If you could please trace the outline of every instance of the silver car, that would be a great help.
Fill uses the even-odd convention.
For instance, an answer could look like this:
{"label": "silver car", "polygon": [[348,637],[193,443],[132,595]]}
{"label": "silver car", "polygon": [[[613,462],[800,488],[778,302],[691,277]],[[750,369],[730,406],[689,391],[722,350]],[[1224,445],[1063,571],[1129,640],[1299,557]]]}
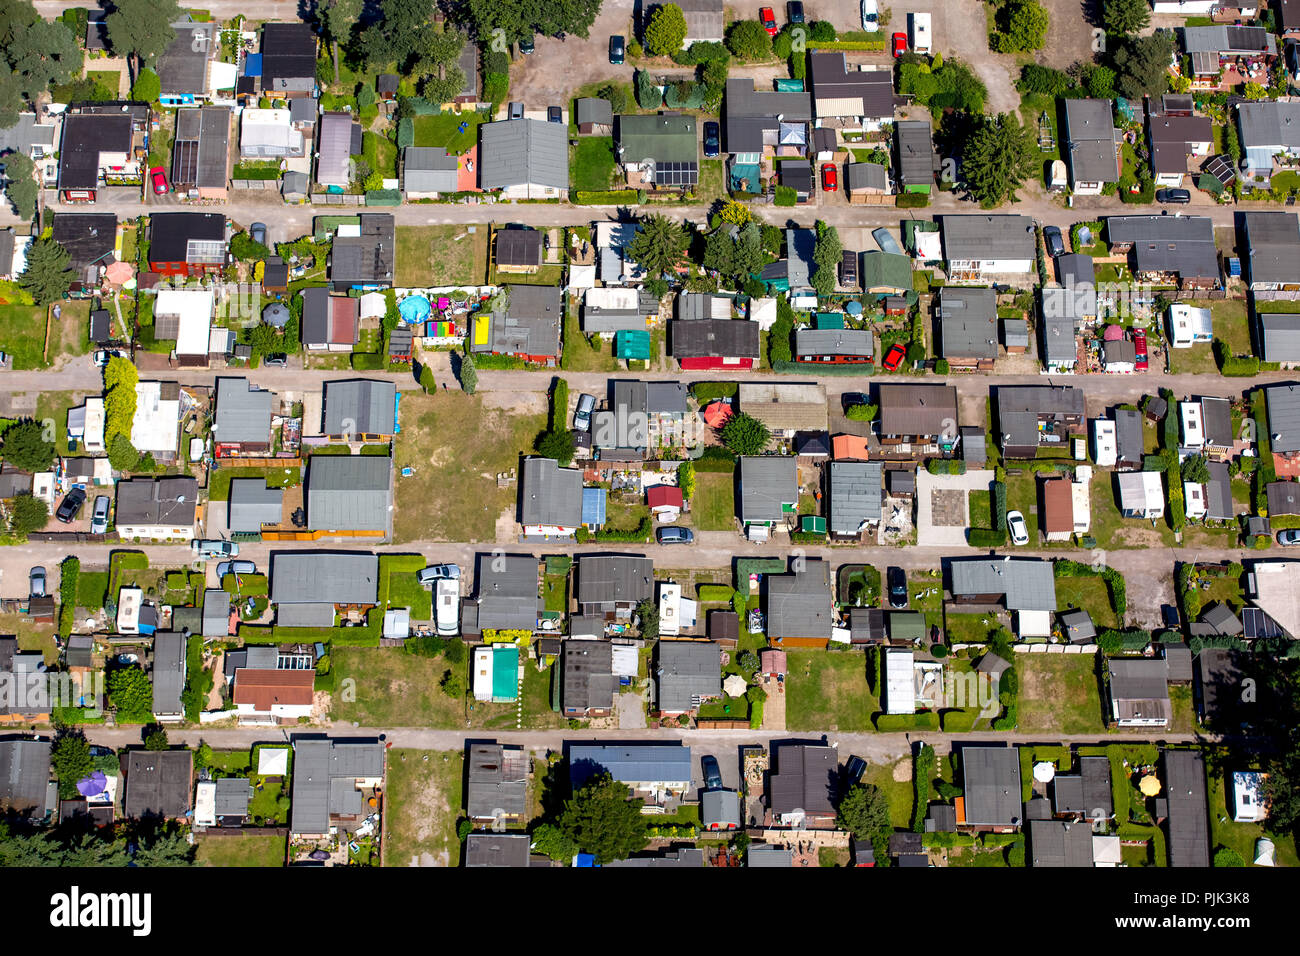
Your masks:
{"label": "silver car", "polygon": [[460,576],[460,570],[457,564],[440,564],[429,566],[417,572],[417,580],[420,585],[428,586],[441,579],[449,579],[458,580]]}
{"label": "silver car", "polygon": [[47,592],[47,585],[46,572],[44,567],[38,566],[31,568],[29,575],[29,593],[31,597],[45,597]]}

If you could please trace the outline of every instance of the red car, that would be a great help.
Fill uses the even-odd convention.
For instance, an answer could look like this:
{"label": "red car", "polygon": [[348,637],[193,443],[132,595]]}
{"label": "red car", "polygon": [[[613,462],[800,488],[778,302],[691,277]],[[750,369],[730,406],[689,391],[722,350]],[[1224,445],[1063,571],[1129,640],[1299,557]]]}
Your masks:
{"label": "red car", "polygon": [[1135,367],[1135,371],[1147,371],[1149,366],[1146,335],[1144,330],[1134,330],[1133,335],[1133,340],[1135,347],[1136,356]]}
{"label": "red car", "polygon": [[883,361],[884,370],[891,371],[897,370],[906,354],[906,350],[901,344],[894,344],[887,353]]}
{"label": "red car", "polygon": [[759,13],[759,19],[769,36],[775,36],[778,32],[773,10],[771,7],[762,7]]}
{"label": "red car", "polygon": [[162,167],[154,167],[149,170],[149,174],[152,182],[153,191],[158,195],[163,195],[167,193],[168,187],[164,171]]}
{"label": "red car", "polygon": [[893,57],[897,58],[902,56],[907,51],[907,35],[901,32],[897,32],[892,35],[891,48]]}
{"label": "red car", "polygon": [[832,163],[826,163],[821,166],[822,184],[823,191],[830,192],[837,192],[838,182],[837,167]]}

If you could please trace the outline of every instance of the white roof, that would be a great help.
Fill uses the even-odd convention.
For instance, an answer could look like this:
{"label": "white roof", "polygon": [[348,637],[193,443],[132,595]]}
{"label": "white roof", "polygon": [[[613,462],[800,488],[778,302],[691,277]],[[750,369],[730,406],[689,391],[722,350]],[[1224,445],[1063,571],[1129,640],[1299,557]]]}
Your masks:
{"label": "white roof", "polygon": [[154,310],[155,317],[165,315],[178,315],[179,321],[176,350],[176,355],[207,355],[210,342],[211,321],[213,310],[213,295],[212,291],[190,290],[169,290],[158,292]]}
{"label": "white roof", "polygon": [[587,289],[593,287],[596,281],[596,265],[571,265],[569,269],[568,285],[570,289]]}
{"label": "white roof", "polygon": [[384,293],[372,292],[361,296],[359,303],[359,314],[362,319],[385,316],[387,309],[387,302]]}
{"label": "white roof", "polygon": [[639,310],[640,290],[634,287],[627,288],[587,288],[584,297],[584,308],[592,308],[611,309],[635,311]]}
{"label": "white roof", "polygon": [[[1091,472],[1090,466],[1081,466],[1076,469],[1075,479],[1071,484],[1072,506],[1075,533],[1085,533],[1090,529],[1091,519],[1090,488]],[[1086,476],[1079,473],[1086,472]]]}
{"label": "white roof", "polygon": [[1116,426],[1114,421],[1103,418],[1093,419],[1093,432],[1095,459],[1098,465],[1105,467],[1114,465],[1117,460],[1117,449]]}
{"label": "white roof", "polygon": [[673,583],[659,583],[658,591],[659,631],[661,635],[679,635],[681,627],[680,614],[681,592],[681,585]]}
{"label": "white roof", "polygon": [[197,783],[194,812],[194,822],[196,826],[214,826],[216,822],[215,809],[215,800],[216,784],[214,779]]}
{"label": "white roof", "polygon": [[136,633],[138,627],[139,615],[144,592],[140,588],[124,587],[119,592],[117,617],[116,622],[118,631],[124,633]]}
{"label": "white roof", "polygon": [[1176,339],[1181,339],[1195,335],[1203,336],[1212,334],[1212,314],[1209,308],[1194,307],[1181,304],[1170,305],[1170,323]]}
{"label": "white roof", "polygon": [[1017,613],[1017,629],[1019,637],[1050,637],[1052,633],[1052,612],[1046,611],[1032,611],[1022,610]]}
{"label": "white roof", "polygon": [[213,93],[217,91],[234,89],[237,81],[237,68],[235,64],[214,60],[209,62],[208,87],[209,91]]}
{"label": "white roof", "polygon": [[85,413],[83,437],[83,442],[88,445],[102,445],[104,440],[105,415],[103,398],[97,397],[88,397],[85,401]]}
{"label": "white roof", "polygon": [[1118,475],[1121,509],[1126,510],[1144,511],[1163,510],[1163,493],[1160,472],[1125,472]]}
{"label": "white roof", "polygon": [[389,638],[405,638],[409,636],[410,628],[410,614],[409,609],[403,608],[385,610],[383,621],[383,636]]}
{"label": "white roof", "polygon": [[286,148],[300,148],[302,144],[302,133],[291,126],[290,110],[285,109],[244,109],[241,115],[240,132],[240,142],[242,147],[262,146]]}
{"label": "white roof", "polygon": [[916,699],[914,677],[914,659],[912,650],[903,648],[885,648],[886,713],[891,714],[910,714],[916,711]]}
{"label": "white roof", "polygon": [[1122,863],[1122,851],[1121,840],[1119,836],[1109,836],[1093,835],[1092,842],[1094,867],[1116,867]]}
{"label": "white roof", "polygon": [[1184,444],[1190,447],[1198,448],[1204,445],[1205,438],[1203,427],[1202,406],[1199,401],[1182,401],[1179,405]]}
{"label": "white roof", "polygon": [[1196,519],[1204,517],[1207,512],[1207,506],[1205,498],[1205,486],[1198,482],[1184,481],[1183,487],[1185,502],[1185,512],[1187,518]]}
{"label": "white roof", "polygon": [[761,331],[769,330],[776,320],[777,316],[777,303],[776,298],[768,298],[751,299],[749,309],[749,319],[758,323]]}
{"label": "white roof", "polygon": [[137,406],[131,433],[131,443],[139,452],[156,452],[175,453],[178,445],[179,400],[161,400],[161,382],[137,382]]}
{"label": "white roof", "polygon": [[476,700],[483,701],[491,701],[493,696],[492,692],[493,684],[493,667],[494,653],[491,645],[476,648],[473,659],[473,693]]}
{"label": "white roof", "polygon": [[639,654],[635,645],[614,643],[611,647],[612,658],[611,663],[611,671],[614,676],[636,678],[639,673]]}
{"label": "white roof", "polygon": [[914,233],[915,258],[922,260],[938,260],[943,259],[942,246],[942,234],[938,231],[926,232],[918,231]]}
{"label": "white roof", "polygon": [[257,774],[265,776],[274,776],[287,774],[288,769],[288,756],[290,751],[288,747],[276,748],[263,747],[258,752],[258,759]]}
{"label": "white roof", "polygon": [[1255,594],[1252,599],[1254,604],[1270,616],[1293,637],[1300,634],[1300,590],[1294,586],[1300,571],[1300,561],[1260,561],[1254,565]]}
{"label": "white roof", "polygon": [[32,236],[18,236],[14,238],[13,253],[11,264],[11,274],[16,277],[26,270],[27,258],[27,249],[34,240]]}
{"label": "white roof", "polygon": [[1232,773],[1231,784],[1234,822],[1255,822],[1261,820],[1266,816],[1267,808],[1263,791],[1264,774],[1254,771],[1236,771]]}

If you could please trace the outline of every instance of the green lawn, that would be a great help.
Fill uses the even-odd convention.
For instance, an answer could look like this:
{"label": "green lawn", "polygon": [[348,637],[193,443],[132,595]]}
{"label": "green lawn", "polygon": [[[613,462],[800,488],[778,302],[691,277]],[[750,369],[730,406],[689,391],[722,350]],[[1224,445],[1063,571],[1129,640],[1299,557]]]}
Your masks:
{"label": "green lawn", "polygon": [[1018,475],[1007,474],[1007,511],[1020,511],[1024,516],[1031,545],[1036,546],[1038,541],[1037,508],[1037,486],[1035,472],[1028,472]]}
{"label": "green lawn", "polygon": [[732,531],[735,527],[734,476],[729,472],[702,472],[697,472],[695,493],[691,502],[691,514],[695,526],[702,530]]}
{"label": "green lawn", "polygon": [[[477,126],[485,120],[485,116],[475,111],[467,111],[460,113],[447,113],[415,117],[413,121],[414,127],[414,145],[420,147],[430,147],[443,146],[449,153],[458,155],[466,152],[478,142]],[[462,132],[458,130],[462,123],[467,124],[466,129]]]}
{"label": "green lawn", "polygon": [[1104,580],[1100,576],[1080,575],[1079,576],[1057,577],[1055,581],[1058,609],[1062,611],[1075,608],[1081,608],[1089,612],[1097,629],[1119,627],[1119,622],[1110,598],[1109,591]]}
{"label": "green lawn", "polygon": [[880,710],[879,701],[870,691],[866,677],[866,658],[862,652],[854,650],[835,652],[816,650],[793,649],[788,652],[787,695],[787,728],[793,731],[818,731],[865,732],[873,730],[872,715]]}
{"label": "green lawn", "polygon": [[969,528],[991,528],[991,491],[973,491],[968,494],[969,518]]}
{"label": "green lawn", "polygon": [[216,501],[228,501],[231,481],[236,478],[264,478],[268,486],[274,488],[285,488],[295,486],[302,482],[301,467],[282,468],[231,467],[223,467],[210,472],[208,499]]}
{"label": "green lawn", "polygon": [[546,574],[544,581],[544,588],[543,593],[545,610],[563,613],[567,611],[568,603],[568,574]]}
{"label": "green lawn", "polygon": [[1018,654],[1015,663],[1020,686],[1017,730],[1024,733],[1077,734],[1099,732],[1105,729],[1094,655],[1043,654]]}
{"label": "green lawn", "polygon": [[562,368],[568,371],[594,371],[599,372],[616,371],[620,369],[620,361],[614,357],[612,342],[606,342],[598,336],[593,336],[590,340],[582,333],[576,307],[570,306],[564,319],[564,336],[561,363]]}
{"label": "green lawn", "polygon": [[257,835],[232,837],[202,836],[196,839],[196,861],[199,865],[219,867],[281,867],[285,865],[287,837]]}
{"label": "green lawn", "polygon": [[576,191],[604,191],[614,188],[617,184],[613,137],[579,137],[577,146],[570,148],[571,187]]}
{"label": "green lawn", "polygon": [[994,616],[975,613],[950,613],[945,616],[944,632],[948,641],[953,644],[968,643],[986,643],[990,633],[997,630],[999,623]]}
{"label": "green lawn", "polygon": [[716,199],[725,198],[723,162],[719,159],[709,160],[701,160],[698,192],[699,202],[710,202]]}
{"label": "green lawn", "polygon": [[[905,758],[895,764],[881,764],[869,763],[862,777],[862,783],[875,785],[882,790],[889,804],[890,820],[893,827],[903,830],[910,829],[914,797],[912,763],[911,758]],[[896,773],[904,779],[900,780],[894,779]],[[842,759],[847,760],[849,754],[842,754]],[[903,765],[903,770],[899,769],[899,764]]]}
{"label": "green lawn", "polygon": [[1256,841],[1262,836],[1267,836],[1275,845],[1275,860],[1278,865],[1288,867],[1300,866],[1294,838],[1289,834],[1272,832],[1259,824],[1233,822],[1226,798],[1225,775],[1210,771],[1208,775],[1212,852],[1222,846],[1227,847],[1238,853],[1248,866],[1254,861]]}
{"label": "green lawn", "polygon": [[384,178],[391,179],[397,178],[397,157],[398,151],[395,143],[385,136],[367,130],[363,135],[363,158],[369,165],[372,171],[380,173]]}
{"label": "green lawn", "polygon": [[355,699],[346,699],[348,695],[335,694],[332,715],[336,721],[355,722],[365,726],[411,727],[416,726],[448,728],[462,726],[465,720],[465,705],[462,699],[449,697],[438,683],[448,669],[458,669],[468,674],[467,664],[454,665],[442,657],[426,657],[409,654],[400,648],[356,648],[334,647],[332,653],[332,662],[338,688],[348,679],[355,681]]}
{"label": "green lawn", "polygon": [[109,576],[107,571],[89,571],[82,569],[79,573],[77,585],[77,602],[78,606],[89,608],[102,608],[107,596]]}
{"label": "green lawn", "polygon": [[47,367],[43,352],[45,337],[45,310],[38,307],[14,304],[2,304],[0,308],[0,349],[13,356],[12,369],[17,370],[29,370]]}
{"label": "green lawn", "polygon": [[477,285],[482,281],[487,269],[487,226],[444,225],[440,226],[398,226],[396,233],[396,286],[415,288],[426,286],[455,285]]}
{"label": "green lawn", "polygon": [[388,758],[385,801],[385,856],[383,862],[386,866],[408,866],[423,854],[430,854],[433,866],[454,867],[459,864],[461,847],[456,828],[462,805],[463,751],[392,750]]}

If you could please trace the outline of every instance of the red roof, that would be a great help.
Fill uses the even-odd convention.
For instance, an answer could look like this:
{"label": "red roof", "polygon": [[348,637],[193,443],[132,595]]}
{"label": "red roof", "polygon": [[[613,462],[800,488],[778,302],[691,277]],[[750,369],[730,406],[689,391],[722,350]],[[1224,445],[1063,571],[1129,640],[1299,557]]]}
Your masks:
{"label": "red roof", "polygon": [[1043,523],[1045,533],[1072,532],[1074,528],[1073,513],[1073,501],[1070,481],[1065,478],[1056,478],[1044,481],[1042,486],[1044,510]]}
{"label": "red roof", "polygon": [[844,434],[833,436],[833,458],[837,460],[854,459],[866,461],[869,457],[868,450],[868,438]]}
{"label": "red roof", "polygon": [[333,344],[355,344],[358,340],[359,299],[346,296],[330,296],[330,310],[329,341]]}
{"label": "red roof", "polygon": [[273,705],[308,706],[313,703],[315,670],[286,670],[241,668],[236,671],[235,680],[234,700],[236,704],[252,704],[257,713],[270,713]]}
{"label": "red roof", "polygon": [[646,495],[649,508],[671,507],[682,508],[684,503],[683,494],[678,486],[659,485],[647,489]]}

